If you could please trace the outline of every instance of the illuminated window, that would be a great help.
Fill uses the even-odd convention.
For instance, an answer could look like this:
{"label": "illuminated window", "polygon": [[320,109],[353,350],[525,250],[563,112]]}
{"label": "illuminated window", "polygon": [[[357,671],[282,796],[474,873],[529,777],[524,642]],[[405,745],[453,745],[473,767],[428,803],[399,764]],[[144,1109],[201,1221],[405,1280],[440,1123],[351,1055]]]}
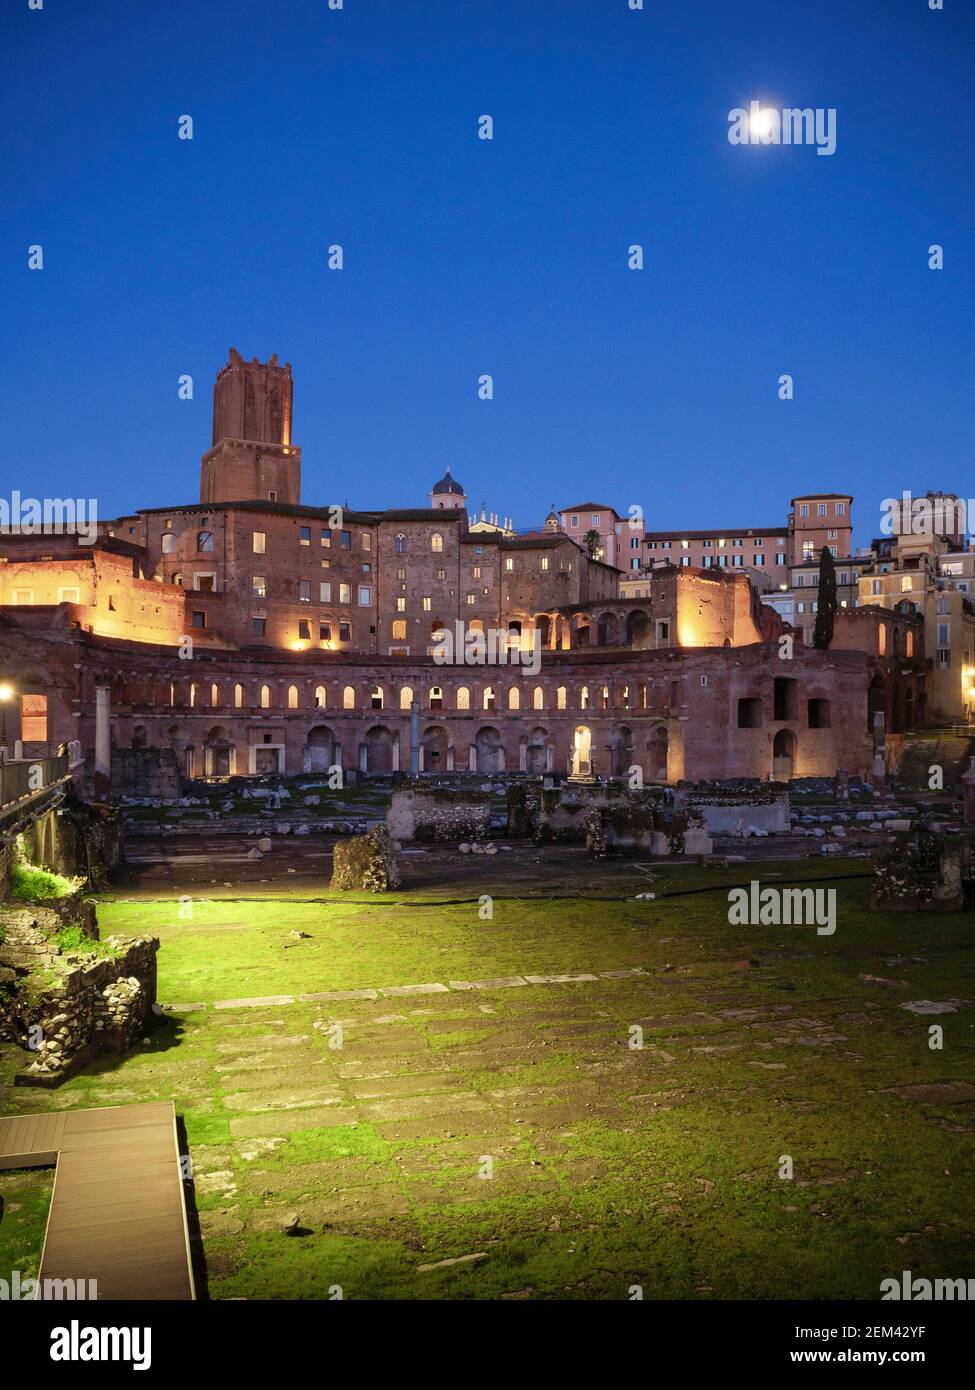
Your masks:
{"label": "illuminated window", "polygon": [[518,710],[520,707],[520,690],[516,687],[510,687],[508,693],[508,710]]}
{"label": "illuminated window", "polygon": [[407,623],[403,620],[394,620],[392,624],[392,634],[393,640],[405,640],[407,633]]}
{"label": "illuminated window", "polygon": [[438,553],[443,551],[443,536],[439,533],[434,533],[431,537],[431,549],[433,552]]}
{"label": "illuminated window", "polygon": [[266,533],[256,531],[252,533],[252,549],[254,554],[264,554],[266,550]]}
{"label": "illuminated window", "polygon": [[210,702],[212,707],[219,705],[219,689],[217,683],[212,683],[210,689]]}
{"label": "illuminated window", "polygon": [[431,611],[432,601],[430,596],[423,596],[422,601],[422,605],[423,611]]}
{"label": "illuminated window", "polygon": [[257,597],[264,598],[267,594],[267,588],[266,577],[262,575],[254,575],[252,578],[252,597]]}
{"label": "illuminated window", "polygon": [[343,690],[343,709],[355,709],[355,692],[352,686],[346,685]]}
{"label": "illuminated window", "polygon": [[48,703],[46,695],[24,693],[21,699],[21,739],[26,743],[40,742],[45,744],[48,740]]}
{"label": "illuminated window", "polygon": [[374,710],[382,710],[384,706],[384,693],[381,686],[372,687],[370,699],[371,701],[371,708]]}
{"label": "illuminated window", "polygon": [[288,697],[287,701],[289,709],[298,709],[298,688],[293,684],[288,687]]}
{"label": "illuminated window", "polygon": [[538,686],[533,689],[533,707],[536,711],[544,709],[544,692],[542,687]]}
{"label": "illuminated window", "polygon": [[493,710],[495,706],[495,695],[493,687],[489,686],[483,690],[482,704],[483,710]]}
{"label": "illuminated window", "polygon": [[567,689],[563,686],[559,686],[556,692],[556,699],[557,709],[562,710],[567,709]]}
{"label": "illuminated window", "polygon": [[405,686],[400,689],[400,709],[404,711],[409,711],[412,706],[414,695],[412,687]]}
{"label": "illuminated window", "polygon": [[238,683],[239,684],[235,684],[234,693],[234,704],[235,708],[243,708],[243,702],[244,690],[242,685]]}
{"label": "illuminated window", "polygon": [[327,692],[325,686],[317,686],[315,693],[315,707],[321,709],[325,708],[327,703]]}
{"label": "illuminated window", "polygon": [[436,686],[430,689],[429,703],[431,709],[442,709],[443,699],[442,687]]}
{"label": "illuminated window", "polygon": [[270,687],[262,684],[260,692],[260,707],[265,709],[270,707]]}
{"label": "illuminated window", "polygon": [[470,691],[468,687],[461,686],[457,689],[456,696],[456,706],[458,710],[470,710]]}

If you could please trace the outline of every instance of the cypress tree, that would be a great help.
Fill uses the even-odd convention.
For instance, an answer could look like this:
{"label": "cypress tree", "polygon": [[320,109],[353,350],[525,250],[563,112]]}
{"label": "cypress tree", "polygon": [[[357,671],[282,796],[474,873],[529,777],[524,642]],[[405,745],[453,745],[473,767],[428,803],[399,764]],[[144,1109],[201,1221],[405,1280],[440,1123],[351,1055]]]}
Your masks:
{"label": "cypress tree", "polygon": [[833,556],[828,546],[823,546],[820,559],[816,620],[813,647],[823,650],[828,649],[833,637],[835,616],[837,605],[837,594],[836,573]]}

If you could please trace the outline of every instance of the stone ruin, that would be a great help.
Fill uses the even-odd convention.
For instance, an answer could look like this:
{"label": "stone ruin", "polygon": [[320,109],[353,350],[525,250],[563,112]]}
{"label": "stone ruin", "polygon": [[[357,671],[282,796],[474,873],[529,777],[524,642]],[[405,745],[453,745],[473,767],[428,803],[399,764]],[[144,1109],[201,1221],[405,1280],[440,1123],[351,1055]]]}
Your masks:
{"label": "stone ruin", "polygon": [[538,844],[585,844],[590,857],[603,859],[610,850],[636,850],[658,858],[679,854],[711,854],[713,843],[702,818],[696,812],[676,809],[666,788],[630,789],[618,783],[546,782],[552,784],[512,789],[509,795],[509,833],[514,822]]}
{"label": "stone ruin", "polygon": [[366,833],[336,843],[333,853],[333,869],[330,888],[343,891],[363,891],[382,893],[398,888],[401,882],[396,847],[385,826],[380,825]]}
{"label": "stone ruin", "polygon": [[751,779],[738,779],[694,783],[678,782],[675,794],[675,803],[678,810],[695,813],[701,817],[712,835],[729,835],[744,838],[755,833],[766,835],[790,832],[790,802],[788,786],[782,784]]}
{"label": "stone ruin", "polygon": [[877,858],[874,881],[868,901],[870,909],[907,912],[927,911],[944,912],[962,911],[975,895],[972,843],[966,836],[947,836],[922,827],[909,833],[899,834],[891,845]]}
{"label": "stone ruin", "polygon": [[489,791],[425,786],[420,783],[410,783],[393,789],[387,816],[387,827],[392,838],[398,841],[441,842],[462,840],[477,841],[488,838],[491,830],[491,795]]}
{"label": "stone ruin", "polygon": [[[148,935],[135,938],[112,937],[100,944],[94,906],[75,895],[36,904],[5,903],[0,909],[0,1037],[32,1052],[34,1060],[14,1080],[19,1084],[55,1086],[101,1052],[125,1053],[155,1021],[157,939]],[[66,926],[81,927],[81,943],[65,951],[55,939]]]}

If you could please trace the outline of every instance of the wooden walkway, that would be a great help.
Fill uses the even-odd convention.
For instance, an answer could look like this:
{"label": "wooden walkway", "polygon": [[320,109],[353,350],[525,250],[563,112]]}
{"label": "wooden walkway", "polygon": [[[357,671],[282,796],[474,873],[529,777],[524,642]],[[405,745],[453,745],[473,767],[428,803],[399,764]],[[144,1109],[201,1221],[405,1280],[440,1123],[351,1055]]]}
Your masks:
{"label": "wooden walkway", "polygon": [[43,1280],[96,1280],[99,1300],[189,1300],[195,1297],[173,1103],[153,1103],[0,1119],[0,1170],[56,1164],[55,1179],[38,1279]]}

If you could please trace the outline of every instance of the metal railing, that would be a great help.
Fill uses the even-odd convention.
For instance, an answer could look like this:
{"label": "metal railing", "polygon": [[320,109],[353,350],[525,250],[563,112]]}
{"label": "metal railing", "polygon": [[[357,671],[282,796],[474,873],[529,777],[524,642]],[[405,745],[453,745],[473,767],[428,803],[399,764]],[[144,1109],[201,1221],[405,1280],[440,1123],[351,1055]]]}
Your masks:
{"label": "metal railing", "polygon": [[67,753],[57,756],[0,763],[0,808],[4,808],[30,797],[47,788],[64,780],[70,773],[69,757]]}

